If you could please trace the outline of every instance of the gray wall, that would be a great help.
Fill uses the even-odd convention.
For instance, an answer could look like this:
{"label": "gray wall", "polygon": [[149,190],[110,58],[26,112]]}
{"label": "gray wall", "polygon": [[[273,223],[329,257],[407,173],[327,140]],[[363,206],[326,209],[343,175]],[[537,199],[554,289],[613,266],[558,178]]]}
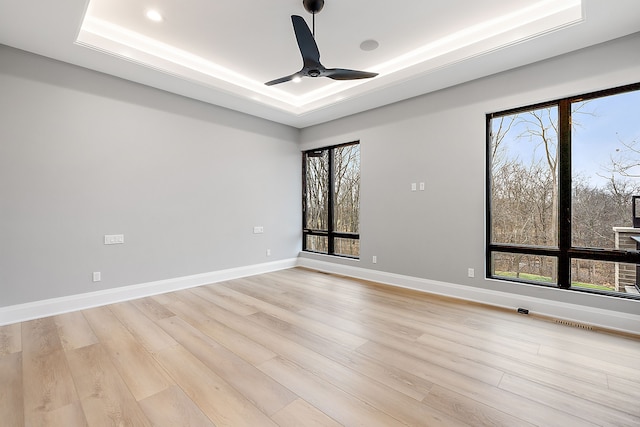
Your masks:
{"label": "gray wall", "polygon": [[[569,292],[484,279],[485,266],[485,114],[516,107],[640,81],[640,33],[622,39],[378,109],[328,123],[304,129],[301,134],[301,148],[306,149],[360,139],[361,146],[361,260],[356,262],[302,254],[306,257],[415,277],[588,305],[638,314],[638,302]],[[411,192],[409,185],[414,182],[426,182],[426,191]],[[467,278],[467,268],[475,268],[476,278]],[[377,264],[371,263],[373,255],[377,256]]]}
{"label": "gray wall", "polygon": [[[268,262],[296,257],[300,248],[300,156],[298,130],[44,58],[0,45],[0,307],[9,305]],[[125,245],[104,246],[104,234],[125,234]],[[93,271],[102,272],[102,282],[92,283]],[[253,226],[264,226],[265,234],[253,235]],[[272,257],[266,257],[266,249],[271,249]]]}

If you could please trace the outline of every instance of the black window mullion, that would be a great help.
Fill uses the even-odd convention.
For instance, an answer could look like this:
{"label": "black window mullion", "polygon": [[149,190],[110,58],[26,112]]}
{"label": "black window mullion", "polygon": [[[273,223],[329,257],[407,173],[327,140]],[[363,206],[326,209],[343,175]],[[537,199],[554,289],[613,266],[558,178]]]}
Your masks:
{"label": "black window mullion", "polygon": [[491,165],[493,160],[492,157],[491,143],[492,137],[492,126],[491,124],[494,117],[492,114],[486,114],[486,133],[485,137],[487,142],[486,144],[485,165],[486,169],[485,184],[485,216],[486,220],[485,227],[487,247],[485,254],[485,273],[488,277],[492,277],[493,255],[494,248],[492,248],[493,237],[492,234],[492,193],[493,189],[491,184],[492,182],[492,178]]}
{"label": "black window mullion", "polygon": [[329,156],[328,193],[328,216],[327,220],[328,224],[328,254],[335,254],[334,231],[334,216],[335,182],[335,149],[329,149]]}
{"label": "black window mullion", "polygon": [[302,247],[303,251],[307,249],[307,240],[305,231],[308,227],[307,222],[307,217],[306,213],[307,207],[307,159],[307,153],[303,153],[302,158],[302,214],[303,236]]}
{"label": "black window mullion", "polygon": [[571,104],[569,100],[560,100],[558,107],[558,162],[559,166],[558,187],[558,243],[559,247],[558,272],[558,286],[562,288],[569,288],[571,283],[571,261],[569,256],[569,252],[572,242],[571,230],[572,188],[571,149]]}

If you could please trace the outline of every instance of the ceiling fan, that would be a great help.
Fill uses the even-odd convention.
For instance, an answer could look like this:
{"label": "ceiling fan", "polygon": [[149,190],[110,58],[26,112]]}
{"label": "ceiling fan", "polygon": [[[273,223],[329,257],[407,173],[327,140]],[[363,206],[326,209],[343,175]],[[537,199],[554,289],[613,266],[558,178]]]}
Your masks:
{"label": "ceiling fan", "polygon": [[313,14],[313,26],[314,32],[312,33],[305,21],[301,16],[295,15],[291,16],[294,30],[303,61],[303,66],[301,70],[296,73],[267,82],[265,85],[270,86],[282,83],[303,77],[327,77],[336,80],[350,80],[371,78],[377,76],[377,73],[338,68],[325,68],[320,62],[320,53],[314,38],[315,32],[315,14],[323,8],[324,4],[324,0],[303,0],[303,4],[306,10]]}

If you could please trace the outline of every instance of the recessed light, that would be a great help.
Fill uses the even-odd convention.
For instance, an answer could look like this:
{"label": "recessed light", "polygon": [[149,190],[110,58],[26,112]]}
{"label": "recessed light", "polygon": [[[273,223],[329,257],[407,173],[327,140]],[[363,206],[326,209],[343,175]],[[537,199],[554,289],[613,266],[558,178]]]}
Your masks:
{"label": "recessed light", "polygon": [[159,11],[158,11],[154,9],[151,9],[146,12],[146,17],[150,20],[156,22],[162,22],[163,18]]}
{"label": "recessed light", "polygon": [[379,44],[376,40],[370,39],[362,42],[360,45],[361,50],[366,51],[370,51],[374,50],[378,48]]}

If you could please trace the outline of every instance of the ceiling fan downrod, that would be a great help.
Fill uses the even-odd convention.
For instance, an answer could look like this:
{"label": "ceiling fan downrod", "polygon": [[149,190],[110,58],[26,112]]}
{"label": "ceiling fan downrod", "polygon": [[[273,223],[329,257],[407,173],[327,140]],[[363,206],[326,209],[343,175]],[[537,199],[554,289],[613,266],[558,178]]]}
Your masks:
{"label": "ceiling fan downrod", "polygon": [[315,39],[315,14],[321,11],[324,5],[324,0],[303,0],[303,5],[306,10],[312,14],[312,34]]}

